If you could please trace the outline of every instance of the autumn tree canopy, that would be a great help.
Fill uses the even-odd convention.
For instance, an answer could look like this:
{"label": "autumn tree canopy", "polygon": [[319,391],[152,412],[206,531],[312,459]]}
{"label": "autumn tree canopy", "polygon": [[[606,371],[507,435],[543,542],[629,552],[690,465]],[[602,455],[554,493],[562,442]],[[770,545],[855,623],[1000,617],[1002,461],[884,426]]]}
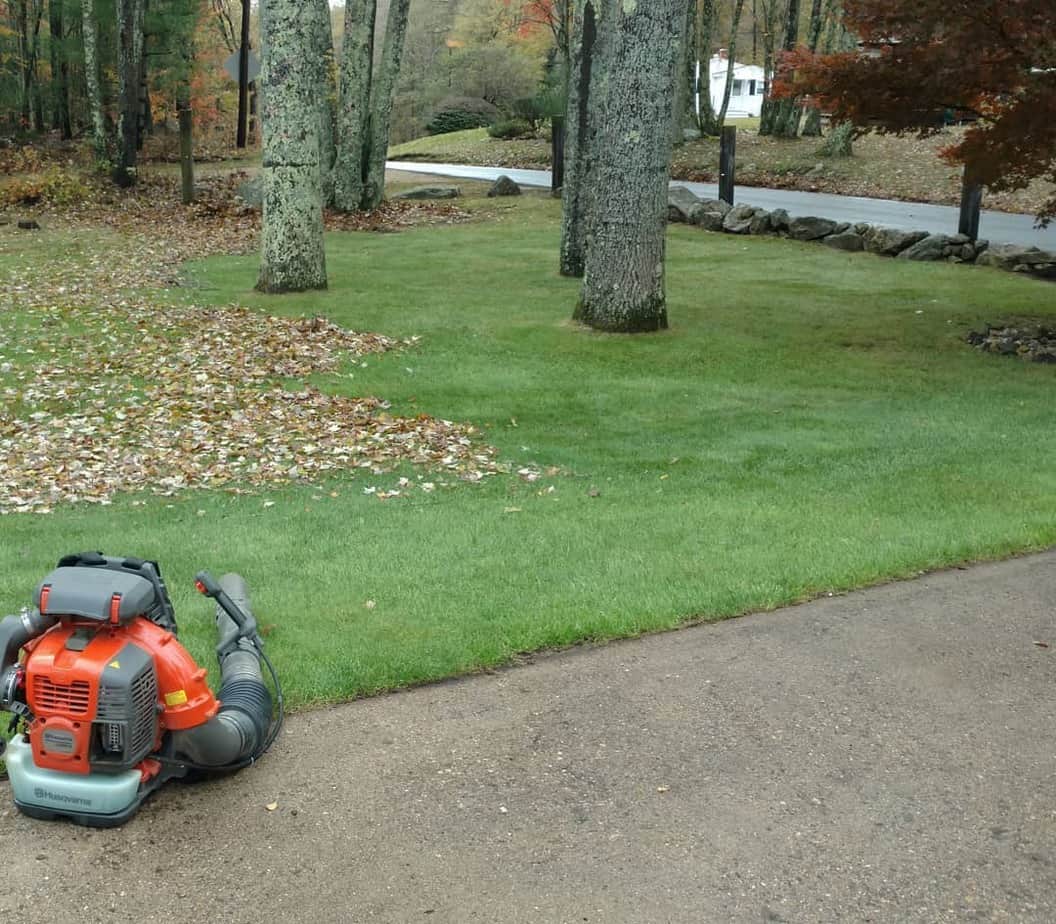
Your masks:
{"label": "autumn tree canopy", "polygon": [[[801,49],[786,61],[794,78],[786,81],[785,92],[814,94],[835,119],[888,133],[929,135],[942,130],[944,115],[952,112],[975,119],[962,137],[943,152],[953,162],[964,163],[976,180],[994,190],[1020,189],[1039,177],[1056,183],[1056,2],[1044,0],[846,0],[847,28],[860,37],[861,51],[815,56]],[[1048,220],[1056,215],[1056,195],[1039,204],[1039,219]]]}

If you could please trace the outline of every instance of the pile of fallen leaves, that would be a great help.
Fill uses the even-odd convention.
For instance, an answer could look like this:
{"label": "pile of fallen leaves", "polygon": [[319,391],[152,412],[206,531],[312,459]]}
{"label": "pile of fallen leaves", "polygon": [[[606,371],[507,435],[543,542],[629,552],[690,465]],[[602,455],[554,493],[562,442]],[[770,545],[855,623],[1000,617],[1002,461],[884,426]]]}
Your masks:
{"label": "pile of fallen leaves", "polygon": [[[371,355],[411,347],[417,342],[343,330],[324,318],[293,319],[265,316],[240,306],[201,307],[133,293],[172,282],[176,263],[188,257],[255,247],[260,215],[232,201],[237,177],[203,185],[203,195],[191,210],[149,197],[145,183],[134,196],[112,193],[109,205],[97,198],[64,217],[75,229],[59,252],[18,263],[0,275],[0,473],[0,513],[49,511],[62,502],[109,503],[117,492],[145,490],[168,496],[184,488],[225,486],[229,490],[312,479],[331,473],[359,469],[381,474],[405,463],[424,465],[442,477],[474,481],[501,470],[492,448],[475,442],[475,428],[425,416],[393,417],[379,398],[331,395],[305,383],[317,373],[339,374],[352,362],[363,365]],[[391,230],[424,207],[415,203],[348,220],[348,225]],[[387,498],[411,490],[433,490],[435,481],[401,479],[399,488],[376,494]],[[101,224],[120,232],[117,236],[96,234]],[[166,180],[158,179],[152,188],[172,192]]]}

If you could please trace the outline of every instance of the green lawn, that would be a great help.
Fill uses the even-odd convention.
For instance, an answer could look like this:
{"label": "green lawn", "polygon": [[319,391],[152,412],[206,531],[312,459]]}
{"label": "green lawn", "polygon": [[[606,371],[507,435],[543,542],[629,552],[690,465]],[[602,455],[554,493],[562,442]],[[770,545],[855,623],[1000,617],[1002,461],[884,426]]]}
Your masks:
{"label": "green lawn", "polygon": [[427,413],[478,424],[507,461],[561,470],[529,484],[513,475],[380,502],[363,488],[395,486],[397,475],[361,475],[237,498],[224,493],[191,493],[134,507],[127,497],[106,508],[66,507],[49,516],[12,515],[0,519],[0,613],[29,602],[36,582],[64,552],[88,548],[160,558],[194,654],[212,664],[208,608],[189,586],[195,569],[239,570],[249,579],[273,655],[294,705],[326,702],[502,663],[520,652],[660,629],[762,609],[973,558],[1000,556],[1056,543],[1056,440],[1053,397],[1056,369],[982,356],[962,343],[963,333],[980,322],[1014,316],[1056,316],[1056,287],[980,268],[911,264],[783,241],[712,235],[682,227],[672,229],[668,279],[670,332],[633,338],[592,334],[568,322],[578,285],[557,275],[557,203],[528,196],[487,222],[385,235],[335,234],[328,239],[329,292],[269,299],[254,293],[256,258],[216,258],[192,267],[189,299],[225,303],[236,300],[274,312],[323,313],[345,326],[423,339],[412,351],[387,354],[322,382],[328,389],[386,397],[396,413]]}

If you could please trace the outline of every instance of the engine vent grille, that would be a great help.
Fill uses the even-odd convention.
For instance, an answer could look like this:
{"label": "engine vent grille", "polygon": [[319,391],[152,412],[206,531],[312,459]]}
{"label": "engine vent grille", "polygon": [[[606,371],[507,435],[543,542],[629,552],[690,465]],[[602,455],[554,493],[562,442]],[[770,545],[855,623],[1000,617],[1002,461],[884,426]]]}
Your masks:
{"label": "engine vent grille", "polygon": [[157,682],[155,670],[150,666],[141,673],[133,682],[130,696],[133,714],[130,749],[133,754],[148,752],[153,747],[155,734],[155,723],[157,715]]}
{"label": "engine vent grille", "polygon": [[131,643],[123,648],[113,660],[119,666],[112,670],[108,669],[101,675],[95,719],[95,747],[92,765],[93,769],[108,771],[131,768],[150,753],[154,746],[158,729],[158,682],[153,659],[146,651]]}
{"label": "engine vent grille", "polygon": [[34,676],[33,695],[35,710],[42,712],[52,712],[75,716],[87,716],[91,700],[90,685],[85,681],[74,681],[68,685],[55,683],[51,678],[43,675]]}

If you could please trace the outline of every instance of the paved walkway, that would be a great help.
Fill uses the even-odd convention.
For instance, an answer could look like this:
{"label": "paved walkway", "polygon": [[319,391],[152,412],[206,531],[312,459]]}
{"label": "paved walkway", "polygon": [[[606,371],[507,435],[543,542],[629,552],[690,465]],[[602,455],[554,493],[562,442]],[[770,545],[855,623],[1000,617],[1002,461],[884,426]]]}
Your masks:
{"label": "paved walkway", "polygon": [[7,786],[0,787],[1,915],[22,922],[445,922],[687,922],[1053,922],[1056,913],[1056,552],[950,572],[739,620],[541,658],[527,666],[293,717],[273,753],[237,777],[195,787],[170,785],[123,830],[98,832],[24,819],[7,807]]}
{"label": "paved walkway", "polygon": [[[882,226],[949,234],[957,233],[958,211],[955,207],[869,198],[738,186],[734,201],[768,209],[785,208],[792,216],[813,215],[851,223],[864,222]],[[1056,224],[1046,230],[1036,229],[1032,216],[984,211],[980,222],[980,236],[996,243],[1019,243],[1056,251]],[[507,175],[523,186],[551,188],[550,171],[508,169],[401,161],[389,161],[387,169],[457,178],[492,181],[501,175]],[[675,180],[672,185],[686,186],[702,198],[718,198],[717,185]]]}

